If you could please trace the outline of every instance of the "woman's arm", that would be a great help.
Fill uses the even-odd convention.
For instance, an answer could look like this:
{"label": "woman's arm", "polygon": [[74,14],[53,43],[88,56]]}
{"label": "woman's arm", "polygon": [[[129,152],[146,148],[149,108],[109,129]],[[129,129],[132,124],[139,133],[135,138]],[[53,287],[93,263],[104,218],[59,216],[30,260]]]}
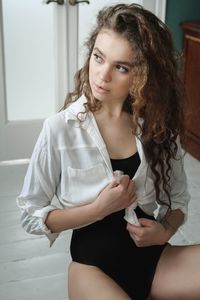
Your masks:
{"label": "woman's arm", "polygon": [[175,209],[177,210],[169,210],[165,216],[161,221],[161,223],[167,232],[169,232],[171,235],[172,236],[182,224],[184,220],[184,215],[182,211],[179,209]]}
{"label": "woman's arm", "polygon": [[168,212],[161,222],[156,221],[143,218],[139,219],[140,226],[133,225],[128,223],[127,226],[127,231],[128,229],[130,235],[135,242],[138,247],[144,247],[154,245],[162,245],[168,242],[169,240],[174,234],[182,223],[184,218],[184,215],[181,210],[180,211],[179,209]]}
{"label": "woman's arm", "polygon": [[[111,183],[102,191],[94,202],[90,204],[77,207],[61,209],[53,205],[52,200],[60,183],[62,171],[62,166],[58,143],[52,130],[59,125],[53,120],[46,120],[33,152],[31,160],[25,178],[23,187],[21,193],[17,198],[17,204],[21,210],[21,222],[23,227],[28,233],[40,235],[45,234],[52,244],[61,231],[78,227],[91,223],[103,218],[111,213],[127,207],[136,199],[135,194],[134,182],[125,174],[119,185],[115,182]],[[83,191],[80,188],[80,193]]]}
{"label": "woman's arm", "polygon": [[97,209],[96,211],[94,201],[93,203],[82,206],[61,209],[57,209],[50,212],[49,213],[46,219],[45,223],[49,230],[53,233],[58,233],[65,230],[74,228],[82,226],[96,221],[99,220]]}
{"label": "woman's arm", "polygon": [[44,222],[49,212],[59,208],[51,203],[55,193],[56,189],[59,183],[61,170],[60,167],[60,157],[59,153],[54,145],[56,145],[48,120],[45,120],[44,124],[33,151],[30,162],[28,167],[21,192],[16,199],[17,205],[21,211],[21,224],[27,233],[39,235],[46,235],[52,244],[58,235],[59,234],[52,234],[45,225]]}
{"label": "woman's arm", "polygon": [[106,187],[99,195],[95,201],[87,205],[70,208],[61,209],[57,209],[49,212],[45,222],[46,225],[52,233],[59,232],[70,229],[82,226],[102,219],[106,216],[112,213],[123,209],[127,207],[133,203],[136,199],[134,182],[125,174],[121,179],[120,183],[113,181],[109,184]]}

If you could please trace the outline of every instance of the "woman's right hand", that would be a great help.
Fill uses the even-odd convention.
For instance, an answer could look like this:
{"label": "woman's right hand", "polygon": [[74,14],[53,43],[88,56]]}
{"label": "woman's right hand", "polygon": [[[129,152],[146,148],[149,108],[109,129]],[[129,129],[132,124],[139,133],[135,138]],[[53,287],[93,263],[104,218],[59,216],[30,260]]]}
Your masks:
{"label": "woman's right hand", "polygon": [[122,176],[119,183],[115,180],[108,184],[105,188],[99,195],[96,200],[93,204],[94,204],[97,210],[99,216],[99,220],[110,214],[121,210],[128,207],[129,206],[134,202],[136,201],[136,190],[134,182],[130,179],[128,175],[122,175]]}

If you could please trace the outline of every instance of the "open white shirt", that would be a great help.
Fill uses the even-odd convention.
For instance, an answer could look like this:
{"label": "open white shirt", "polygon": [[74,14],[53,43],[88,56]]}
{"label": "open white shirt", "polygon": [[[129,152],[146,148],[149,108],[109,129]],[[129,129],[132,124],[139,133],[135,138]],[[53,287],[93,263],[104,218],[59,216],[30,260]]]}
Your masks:
{"label": "open white shirt", "polygon": [[[45,121],[43,128],[34,149],[24,182],[21,193],[17,198],[17,203],[22,211],[21,221],[23,226],[27,232],[34,234],[45,234],[52,245],[59,233],[51,233],[45,224],[45,220],[49,212],[58,208],[51,204],[55,194],[63,208],[87,204],[95,200],[101,191],[114,179],[113,172],[109,156],[103,139],[99,131],[93,114],[90,112],[86,114],[77,114],[84,111],[83,104],[87,101],[84,95],[65,110],[56,114]],[[155,210],[158,208],[158,212],[157,219],[160,220],[166,212],[167,208],[165,205],[157,206],[152,173],[148,167],[140,140],[136,136],[136,142],[137,148],[141,161],[140,165],[133,179],[136,185],[137,199],[137,203],[148,215],[153,215]],[[178,147],[177,160],[172,160],[171,193],[172,209],[180,209],[186,217],[189,198],[186,177],[183,166],[182,151],[179,142],[177,141]],[[168,201],[165,194],[161,195],[162,201]]]}

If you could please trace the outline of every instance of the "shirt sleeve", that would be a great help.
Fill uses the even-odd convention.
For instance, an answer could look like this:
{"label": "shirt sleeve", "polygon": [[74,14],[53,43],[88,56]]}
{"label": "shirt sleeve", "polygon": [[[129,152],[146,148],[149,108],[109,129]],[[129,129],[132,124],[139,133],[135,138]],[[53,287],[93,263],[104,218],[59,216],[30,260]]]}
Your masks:
{"label": "shirt sleeve", "polygon": [[56,192],[56,190],[60,180],[60,157],[58,151],[55,146],[56,143],[54,142],[50,127],[47,120],[46,120],[43,127],[34,149],[24,181],[22,190],[16,201],[18,206],[21,210],[21,222],[24,229],[29,233],[39,235],[46,235],[52,245],[59,234],[57,233],[52,233],[44,223],[49,212],[59,208],[53,205],[52,204],[52,200]]}
{"label": "shirt sleeve", "polygon": [[[172,172],[170,181],[171,187],[170,193],[171,199],[171,206],[172,210],[180,209],[183,212],[184,216],[184,223],[186,222],[188,213],[188,205],[190,198],[188,191],[187,179],[186,174],[184,168],[184,154],[182,149],[181,146],[179,138],[178,138],[176,142],[177,142],[178,149],[176,157],[177,158],[172,160]],[[159,220],[163,218],[166,213],[167,209],[168,208],[164,205],[160,205],[159,208],[158,218]]]}

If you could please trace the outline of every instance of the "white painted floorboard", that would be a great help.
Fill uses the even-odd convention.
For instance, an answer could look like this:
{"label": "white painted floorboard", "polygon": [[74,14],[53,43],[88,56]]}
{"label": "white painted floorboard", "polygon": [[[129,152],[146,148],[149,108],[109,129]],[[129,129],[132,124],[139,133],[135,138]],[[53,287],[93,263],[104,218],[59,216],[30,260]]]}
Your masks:
{"label": "white painted floorboard", "polygon": [[[51,249],[46,238],[39,236],[33,236],[25,233],[20,224],[20,214],[15,201],[17,194],[20,192],[27,166],[25,165],[20,165],[16,166],[1,166],[0,169],[0,260],[0,300],[68,300],[67,287],[67,266],[71,260],[69,252],[69,247],[71,231],[62,233]],[[189,189],[192,198],[189,207],[189,215],[186,224],[182,226],[178,232],[171,241],[174,244],[183,244],[200,243],[200,184],[200,163],[189,155],[185,155],[185,167],[188,178]]]}

